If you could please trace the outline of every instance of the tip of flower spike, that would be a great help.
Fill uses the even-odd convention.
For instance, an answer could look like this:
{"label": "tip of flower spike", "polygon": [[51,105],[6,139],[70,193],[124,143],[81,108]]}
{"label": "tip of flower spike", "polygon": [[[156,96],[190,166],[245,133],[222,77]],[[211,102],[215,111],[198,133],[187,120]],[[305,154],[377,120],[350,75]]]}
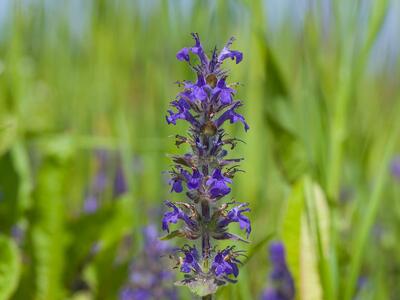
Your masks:
{"label": "tip of flower spike", "polygon": [[281,242],[274,242],[270,244],[269,250],[270,258],[272,262],[277,262],[277,263],[286,261],[285,260],[285,248],[283,243]]}

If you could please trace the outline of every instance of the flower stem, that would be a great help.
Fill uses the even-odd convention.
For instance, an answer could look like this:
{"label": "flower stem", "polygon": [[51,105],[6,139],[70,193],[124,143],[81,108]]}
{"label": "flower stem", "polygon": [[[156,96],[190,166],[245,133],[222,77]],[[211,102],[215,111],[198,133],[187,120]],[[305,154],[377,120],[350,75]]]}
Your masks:
{"label": "flower stem", "polygon": [[203,297],[202,296],[202,300],[212,300],[212,295],[211,294]]}
{"label": "flower stem", "polygon": [[208,231],[207,225],[205,224],[209,221],[210,217],[210,207],[208,201],[204,200],[201,203],[202,213],[203,225],[204,227],[202,231],[202,253],[204,261],[207,266],[205,267],[208,267],[208,259],[210,255],[210,251],[211,247],[210,242],[210,237]]}

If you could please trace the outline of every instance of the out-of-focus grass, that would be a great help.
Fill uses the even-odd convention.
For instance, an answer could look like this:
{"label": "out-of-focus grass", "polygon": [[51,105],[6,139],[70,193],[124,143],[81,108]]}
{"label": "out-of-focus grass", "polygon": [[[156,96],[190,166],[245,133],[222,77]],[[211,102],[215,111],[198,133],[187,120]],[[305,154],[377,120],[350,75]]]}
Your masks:
{"label": "out-of-focus grass", "polygon": [[[267,272],[266,245],[270,237],[283,239],[287,248],[290,267],[295,273],[298,299],[395,299],[399,293],[400,244],[399,182],[390,177],[388,164],[399,147],[400,100],[398,59],[391,61],[390,68],[380,67],[372,55],[389,10],[394,7],[390,1],[380,0],[367,7],[364,1],[332,1],[328,16],[322,13],[323,1],[305,11],[303,23],[286,18],[280,27],[267,19],[273,13],[272,1],[230,1],[71,1],[67,2],[31,1],[11,1],[1,21],[0,42],[0,221],[2,249],[0,253],[0,299],[92,299],[114,299],[126,277],[129,258],[141,250],[140,229],[148,222],[157,222],[155,210],[170,196],[163,171],[168,168],[169,161],[165,154],[177,151],[170,136],[186,130],[185,125],[167,126],[164,117],[168,104],[178,90],[174,82],[192,77],[186,65],[175,60],[176,51],[192,42],[188,33],[199,32],[207,49],[222,45],[231,35],[236,36],[235,48],[244,51],[244,62],[237,66],[230,65],[232,80],[242,82],[238,95],[246,104],[243,111],[251,127],[247,135],[234,125],[231,132],[245,141],[234,154],[245,158],[243,168],[246,172],[238,176],[233,189],[236,198],[251,203],[253,228],[250,245],[242,245],[251,255],[242,268],[238,284],[220,288],[218,299],[256,299],[265,285]],[[109,193],[104,194],[101,208],[95,214],[87,215],[81,213],[85,194],[96,171],[95,152],[98,148],[118,153],[127,178],[128,192],[114,201]],[[134,239],[128,255],[121,255],[121,241],[131,233]],[[16,239],[11,233],[16,226],[25,232],[24,242],[15,248]],[[88,261],[88,254],[96,242],[100,250]],[[182,290],[182,299],[189,299],[187,291]]]}

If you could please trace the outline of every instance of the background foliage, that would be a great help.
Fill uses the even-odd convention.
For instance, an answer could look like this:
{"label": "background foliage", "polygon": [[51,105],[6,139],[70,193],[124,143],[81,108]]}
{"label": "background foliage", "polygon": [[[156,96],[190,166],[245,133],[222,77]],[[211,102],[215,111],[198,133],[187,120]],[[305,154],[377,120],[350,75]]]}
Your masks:
{"label": "background foliage", "polygon": [[[252,129],[245,135],[238,125],[231,130],[246,142],[235,153],[246,160],[233,192],[239,200],[251,202],[253,230],[248,259],[242,268],[239,283],[221,289],[217,299],[256,299],[265,286],[268,267],[266,245],[271,238],[284,240],[287,249],[289,264],[296,279],[298,299],[398,299],[400,273],[400,181],[390,173],[390,164],[400,149],[399,29],[400,9],[397,1],[384,0],[288,1],[233,0],[229,1],[33,1],[0,1],[0,299],[114,299],[126,279],[129,261],[141,250],[141,228],[150,222],[156,222],[160,203],[171,196],[162,171],[167,169],[169,161],[165,154],[176,152],[171,135],[187,128],[167,126],[164,117],[168,103],[179,89],[173,82],[191,77],[188,67],[174,58],[177,50],[192,43],[189,32],[199,32],[206,48],[221,47],[232,34],[236,37],[235,48],[244,52],[244,62],[233,69],[232,78],[242,84],[238,95],[246,104],[243,111]],[[111,158],[106,169],[107,185],[98,197],[99,208],[91,214],[82,209],[101,165],[98,151],[106,151]],[[120,165],[123,169],[128,189],[118,196],[113,195],[112,181]],[[188,291],[182,290],[182,299],[189,299]]]}

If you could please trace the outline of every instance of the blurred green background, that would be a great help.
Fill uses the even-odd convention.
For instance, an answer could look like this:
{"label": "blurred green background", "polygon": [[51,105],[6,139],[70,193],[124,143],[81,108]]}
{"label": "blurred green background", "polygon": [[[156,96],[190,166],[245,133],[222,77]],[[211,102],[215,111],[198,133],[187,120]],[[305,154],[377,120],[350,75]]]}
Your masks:
{"label": "blurred green background", "polygon": [[[400,153],[400,60],[400,6],[397,0],[317,0],[287,1],[270,0],[194,1],[186,0],[88,1],[2,0],[0,4],[0,299],[115,299],[128,276],[128,265],[142,250],[141,228],[150,223],[158,224],[163,199],[180,199],[169,192],[165,172],[171,164],[166,154],[177,152],[172,135],[186,132],[186,125],[167,126],[165,116],[168,105],[179,90],[174,81],[194,78],[187,65],[176,60],[175,55],[181,47],[192,45],[191,32],[198,32],[206,49],[221,48],[231,35],[237,38],[233,48],[244,52],[244,60],[240,65],[228,64],[231,82],[239,81],[238,98],[244,101],[243,113],[251,128],[246,135],[238,124],[230,127],[230,132],[245,141],[233,154],[245,158],[242,168],[247,172],[237,176],[233,187],[235,199],[251,202],[252,244],[240,246],[249,251],[249,258],[241,269],[238,283],[220,289],[216,299],[257,299],[267,283],[268,262],[266,249],[270,239],[283,239],[289,264],[296,281],[297,299],[309,300],[318,299],[400,299],[400,171],[396,170],[396,153]],[[182,288],[181,299],[191,299],[187,291]],[[114,182],[123,179],[122,187]]]}

